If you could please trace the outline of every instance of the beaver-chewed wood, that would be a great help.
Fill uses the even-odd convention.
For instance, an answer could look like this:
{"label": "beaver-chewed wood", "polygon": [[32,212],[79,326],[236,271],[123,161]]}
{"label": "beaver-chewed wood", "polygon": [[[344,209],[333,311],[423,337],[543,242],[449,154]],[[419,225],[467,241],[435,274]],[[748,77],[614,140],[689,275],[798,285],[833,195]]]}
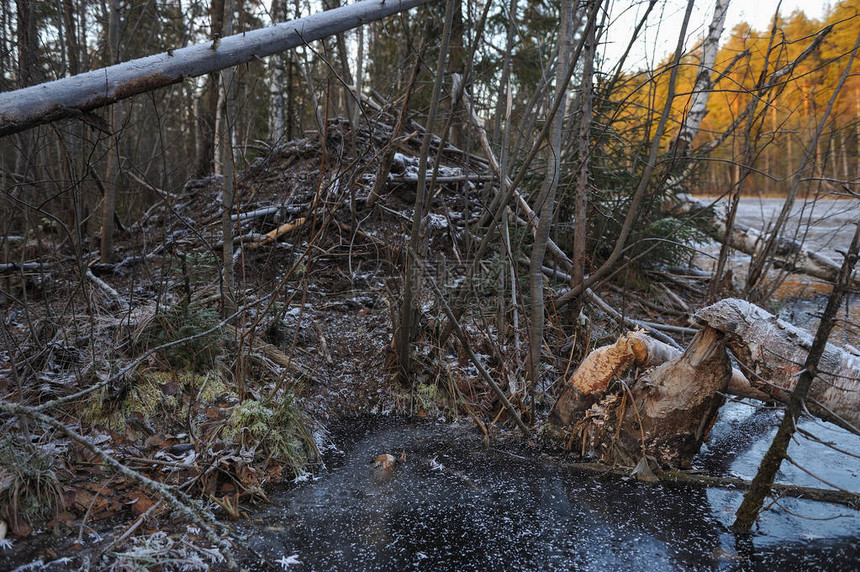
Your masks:
{"label": "beaver-chewed wood", "polygon": [[[641,332],[628,332],[619,337],[615,344],[599,348],[590,353],[570,377],[567,385],[559,397],[550,415],[550,420],[557,425],[569,425],[582,419],[584,412],[604,397],[612,379],[624,376],[631,367],[646,368],[657,366],[680,356],[682,352]],[[762,400],[772,400],[770,396],[753,388],[741,371],[735,368],[726,391],[732,395]]]}
{"label": "beaver-chewed wood", "polygon": [[621,423],[620,437],[625,450],[632,452],[643,446],[645,454],[656,459],[662,466],[688,468],[712,425],[724,400],[723,394],[733,373],[727,353],[723,334],[712,328],[705,328],[696,335],[683,354],[640,377],[630,389],[628,406]]}
{"label": "beaver-chewed wood", "polygon": [[[781,320],[757,306],[742,300],[730,298],[720,301],[697,312],[695,317],[701,323],[725,333],[727,346],[738,360],[752,385],[777,401],[787,403],[804,363],[813,339],[809,333]],[[860,435],[860,357],[827,343],[806,401],[807,410],[816,416]]]}

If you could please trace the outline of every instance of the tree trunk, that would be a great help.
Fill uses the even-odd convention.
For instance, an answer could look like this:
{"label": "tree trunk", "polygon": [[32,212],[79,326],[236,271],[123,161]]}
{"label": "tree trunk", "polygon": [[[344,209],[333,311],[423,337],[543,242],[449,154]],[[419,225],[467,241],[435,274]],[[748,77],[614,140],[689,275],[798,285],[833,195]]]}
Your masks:
{"label": "tree trunk", "polygon": [[[753,387],[769,395],[776,400],[787,404],[796,385],[813,340],[807,332],[783,321],[753,304],[737,299],[729,298],[700,310],[695,316],[698,321],[726,333],[726,343],[741,365]],[[817,383],[809,390],[807,408],[815,416],[838,425],[860,435],[860,358],[829,344],[825,348],[818,364],[816,374]]]}
{"label": "tree trunk", "polygon": [[[284,138],[285,122],[285,89],[284,80],[286,63],[288,59],[288,55],[279,53],[271,56],[269,63],[271,71],[271,77],[269,89],[269,140],[276,144]],[[286,0],[272,0],[271,12],[273,23],[277,23],[286,20]]]}
{"label": "tree trunk", "polygon": [[307,17],[282,24],[131,61],[28,88],[0,94],[0,136],[16,133],[37,125],[76,116],[130,97],[182,81],[188,77],[196,77],[297,47],[311,41],[326,37],[423,4],[430,0],[365,0],[330,11],[317,13]]}
{"label": "tree trunk", "polygon": [[[116,198],[120,177],[120,152],[119,145],[122,120],[122,106],[118,105],[110,110],[111,147],[108,154],[105,178],[105,190],[102,207],[101,241],[100,248],[100,261],[105,264],[112,264],[114,251],[113,241]],[[111,60],[114,65],[119,64],[121,59],[119,48],[119,0],[110,0],[109,5],[108,28],[108,41],[111,54]]]}
{"label": "tree trunk", "polygon": [[[348,56],[345,38],[341,32],[335,35],[336,46],[340,67],[341,79],[343,83],[341,86],[343,95],[345,111],[346,116],[355,124],[357,120],[357,102],[353,90],[353,79],[349,64]],[[341,4],[341,0],[324,0],[323,5],[327,11],[334,9],[339,8]]]}
{"label": "tree trunk", "polygon": [[572,0],[562,0],[561,9],[558,56],[555,75],[556,79],[555,97],[559,100],[558,111],[552,119],[552,126],[548,135],[547,162],[547,173],[535,206],[540,217],[535,234],[529,269],[529,286],[531,299],[529,329],[529,374],[530,388],[534,389],[538,385],[540,376],[541,352],[543,343],[544,319],[543,263],[555,205],[555,198],[560,178],[563,124],[566,106],[567,74],[570,63],[573,38],[573,18],[574,6]]}
{"label": "tree trunk", "polygon": [[[571,288],[582,284],[585,276],[585,269],[587,245],[587,209],[590,184],[589,177],[589,161],[591,150],[590,141],[593,89],[593,70],[596,51],[596,41],[594,28],[589,28],[584,53],[584,59],[580,91],[581,99],[580,121],[578,138],[579,170],[574,208],[574,218],[575,222],[572,258],[573,265],[571,271]],[[578,308],[574,313],[578,315]]]}
{"label": "tree trunk", "polygon": [[[196,177],[204,177],[214,172],[217,159],[215,155],[216,123],[218,111],[219,93],[219,74],[213,71],[207,74],[205,85],[199,99],[197,125],[197,153],[195,173]],[[210,40],[215,43],[224,33],[224,6],[225,0],[211,0],[209,12],[210,24]]]}
{"label": "tree trunk", "polygon": [[707,112],[706,106],[713,84],[711,76],[719,45],[730,0],[716,0],[712,20],[702,46],[702,58],[698,71],[688,111],[674,144],[674,153],[679,156],[685,154],[698,131],[699,127]]}
{"label": "tree trunk", "polygon": [[[587,409],[604,398],[613,380],[626,374],[631,367],[643,369],[655,367],[680,357],[683,352],[642,332],[628,332],[619,337],[615,344],[598,348],[591,352],[574,372],[559,397],[550,414],[550,420],[556,425],[562,426],[571,425],[581,420]],[[726,390],[728,394],[739,397],[756,399],[764,401],[773,399],[768,394],[753,388],[744,374],[738,368],[733,368]]]}
{"label": "tree trunk", "polygon": [[[35,3],[24,0],[16,0],[16,7],[18,40],[17,44],[18,58],[17,79],[18,87],[23,88],[33,85],[36,81],[38,54],[38,37],[36,24]],[[16,161],[16,171],[28,181],[36,181],[37,177],[33,171],[34,146],[33,133],[24,133],[19,136],[20,149]]]}
{"label": "tree trunk", "polygon": [[724,400],[723,395],[731,377],[731,368],[722,333],[712,328],[706,328],[697,334],[682,355],[660,366],[638,379],[627,394],[630,411],[624,412],[620,427],[620,442],[627,451],[636,451],[641,447],[642,453],[654,458],[663,466],[688,468],[698,451]]}
{"label": "tree trunk", "polygon": [[[237,302],[235,295],[232,225],[232,216],[235,202],[234,167],[234,131],[235,117],[234,102],[235,96],[234,69],[231,67],[221,71],[222,97],[223,104],[219,110],[220,124],[221,128],[216,134],[220,142],[216,147],[220,149],[223,168],[222,210],[222,236],[223,246],[222,257],[223,279],[221,287],[223,318],[231,315],[235,310]],[[224,29],[226,34],[232,34],[233,26],[234,0],[225,0]],[[243,391],[240,391],[240,398],[244,398]]]}
{"label": "tree trunk", "polygon": [[417,314],[414,302],[420,276],[417,265],[408,252],[418,253],[422,223],[427,202],[426,179],[430,144],[441,95],[451,31],[451,23],[453,15],[453,0],[447,0],[446,11],[442,39],[426,127],[426,131],[420,152],[418,172],[418,179],[408,251],[404,253],[404,261],[403,296],[401,301],[399,330],[395,333],[395,350],[401,381],[407,380],[411,373],[410,359],[412,342],[416,333],[415,328]]}

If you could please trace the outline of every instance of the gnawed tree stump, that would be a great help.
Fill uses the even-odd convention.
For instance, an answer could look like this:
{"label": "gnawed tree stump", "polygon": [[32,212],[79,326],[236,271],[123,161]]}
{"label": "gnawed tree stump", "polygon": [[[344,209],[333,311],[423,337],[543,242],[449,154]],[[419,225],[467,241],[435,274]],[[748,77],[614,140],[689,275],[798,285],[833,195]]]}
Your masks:
{"label": "gnawed tree stump", "polygon": [[724,400],[723,395],[731,377],[731,367],[722,333],[712,328],[705,328],[697,334],[683,354],[639,377],[626,394],[628,399],[626,410],[621,417],[619,441],[626,452],[641,450],[664,466],[687,468],[698,451]]}
{"label": "gnawed tree stump", "polygon": [[[554,426],[573,426],[572,443],[579,449],[598,455],[604,462],[618,462],[630,466],[648,455],[668,467],[687,467],[699,449],[726,393],[761,400],[787,402],[812,341],[808,333],[780,320],[755,305],[736,299],[726,299],[699,311],[695,317],[704,327],[683,353],[640,332],[627,332],[615,344],[594,350],[575,371],[550,414]],[[814,415],[858,434],[860,425],[860,358],[828,344],[807,399],[807,409]],[[726,349],[731,350],[747,375],[730,365]],[[654,368],[635,378],[625,377],[633,366],[640,368]]]}
{"label": "gnawed tree stump", "polygon": [[[577,370],[550,415],[555,424],[574,425],[574,439],[583,450],[599,455],[603,461],[632,465],[645,454],[667,467],[688,467],[714,420],[732,376],[732,370],[721,333],[711,328],[706,328],[697,334],[687,349],[682,353],[639,332],[630,332],[621,337],[616,344],[594,350]],[[621,375],[632,366],[646,367],[662,362],[666,362],[633,380],[622,381]]]}
{"label": "gnawed tree stump", "polygon": [[[695,316],[699,322],[725,333],[727,345],[743,368],[753,387],[767,394],[774,400],[787,403],[790,391],[794,388],[813,339],[809,333],[781,320],[757,306],[743,300],[728,298],[699,311]],[[818,366],[818,370],[806,399],[806,405],[809,412],[819,418],[833,423],[860,435],[860,358],[828,343]]]}
{"label": "gnawed tree stump", "polygon": [[[581,419],[585,411],[604,397],[612,380],[626,374],[630,367],[647,368],[656,366],[679,357],[683,353],[671,346],[653,338],[641,331],[624,333],[614,345],[601,347],[590,353],[572,375],[551,413],[549,418],[557,425],[569,425]],[[762,400],[772,400],[770,396],[752,387],[749,381],[739,369],[733,368],[726,392],[731,395]]]}

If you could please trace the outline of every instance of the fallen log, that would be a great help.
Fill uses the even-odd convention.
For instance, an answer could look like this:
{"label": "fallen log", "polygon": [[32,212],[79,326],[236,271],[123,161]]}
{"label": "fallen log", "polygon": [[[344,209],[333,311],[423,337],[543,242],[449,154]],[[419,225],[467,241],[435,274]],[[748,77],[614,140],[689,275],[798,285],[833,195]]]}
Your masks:
{"label": "fallen log", "polygon": [[[841,264],[834,260],[817,252],[808,250],[800,243],[780,236],[774,243],[774,248],[771,257],[775,266],[792,272],[805,274],[832,283],[836,280]],[[722,243],[726,238],[726,220],[712,205],[708,205],[688,195],[680,194],[664,207],[671,216],[687,216],[691,215],[702,216],[701,228],[714,240]],[[757,230],[735,223],[728,235],[728,240],[731,247],[751,256],[759,256],[767,242],[767,237]],[[860,287],[860,275],[856,274],[850,279],[853,287]]]}
{"label": "fallen log", "polygon": [[0,137],[16,133],[37,125],[71,117],[79,117],[91,111],[127,98],[180,82],[189,77],[195,77],[252,61],[307,44],[423,4],[429,0],[400,0],[388,3],[384,0],[365,0],[261,29],[253,30],[134,60],[25,88],[0,94]]}
{"label": "fallen log", "polygon": [[[726,335],[726,343],[741,365],[753,387],[767,394],[773,399],[787,404],[812,343],[812,336],[807,332],[781,320],[757,306],[743,300],[728,298],[698,311],[694,318],[701,323],[721,331]],[[856,434],[860,434],[860,357],[827,343],[807,397],[806,407],[811,414],[840,426]]]}

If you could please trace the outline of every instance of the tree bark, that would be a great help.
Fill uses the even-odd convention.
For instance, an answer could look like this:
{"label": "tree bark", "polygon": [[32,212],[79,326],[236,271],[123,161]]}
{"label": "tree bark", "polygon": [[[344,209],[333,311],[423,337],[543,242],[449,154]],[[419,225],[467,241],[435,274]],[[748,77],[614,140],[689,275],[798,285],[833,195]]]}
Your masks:
{"label": "tree bark", "polygon": [[682,468],[689,468],[716,416],[724,400],[723,395],[731,377],[731,367],[725,346],[724,334],[712,328],[706,328],[697,334],[682,355],[660,366],[636,381],[628,395],[628,405],[635,412],[624,412],[620,427],[620,439],[626,451],[635,451],[641,446],[643,454],[653,457],[663,466]]}
{"label": "tree bark", "polygon": [[[767,394],[777,401],[789,403],[810,350],[814,340],[808,333],[781,320],[753,304],[739,299],[729,298],[702,309],[695,316],[698,321],[726,333],[726,343],[741,365],[753,387]],[[809,389],[807,407],[810,413],[824,420],[829,421],[860,435],[860,358],[828,343],[823,349],[820,359],[816,365],[816,383]]]}
{"label": "tree bark", "polygon": [[[113,242],[116,199],[120,177],[120,151],[119,147],[122,116],[122,109],[119,105],[110,110],[111,147],[108,154],[105,178],[105,192],[103,197],[100,251],[100,261],[105,264],[109,264],[113,262],[114,247]],[[119,5],[118,0],[110,0],[108,8],[108,41],[113,65],[120,64],[121,58],[119,48]]]}
{"label": "tree bark", "polygon": [[[418,254],[422,221],[425,215],[427,200],[427,190],[426,181],[428,158],[434,125],[441,95],[451,31],[451,23],[453,16],[453,0],[447,0],[442,39],[427,121],[426,130],[419,157],[418,178],[409,243],[409,251]],[[420,276],[417,270],[416,261],[405,251],[404,260],[403,296],[401,301],[399,330],[395,333],[395,349],[401,382],[406,381],[411,374],[411,347],[415,334],[415,324],[417,315],[414,298]]]}
{"label": "tree bark", "polygon": [[[233,234],[232,216],[235,202],[235,174],[234,155],[235,99],[234,69],[230,67],[221,71],[221,88],[223,104],[218,111],[221,120],[218,122],[222,128],[215,134],[221,143],[215,147],[221,151],[221,159],[223,167],[222,210],[222,239],[223,243],[222,258],[222,277],[221,292],[223,317],[231,315],[236,309],[237,300],[235,295]],[[231,35],[233,28],[234,0],[225,0],[224,29],[226,34]],[[240,382],[240,399],[244,399],[244,384]],[[239,227],[241,230],[241,219],[239,219]]]}
{"label": "tree bark", "polygon": [[[219,90],[219,74],[214,71],[207,74],[205,87],[199,99],[199,111],[197,121],[197,155],[195,175],[201,178],[213,173],[217,159],[215,155],[216,121],[218,112]],[[209,14],[210,20],[210,39],[215,43],[224,33],[224,6],[225,0],[211,0]]]}
{"label": "tree bark", "polygon": [[587,244],[587,209],[590,184],[589,161],[591,150],[591,142],[590,138],[592,118],[593,81],[594,61],[596,53],[596,40],[594,28],[590,28],[587,33],[581,84],[580,90],[581,94],[580,124],[578,137],[579,171],[574,207],[574,218],[575,222],[572,258],[573,265],[571,271],[571,288],[582,284],[585,276],[585,269]]}
{"label": "tree bark", "polygon": [[702,58],[697,74],[689,109],[674,144],[674,152],[677,156],[684,155],[698,131],[699,127],[707,112],[706,105],[713,86],[711,75],[718,49],[730,0],[716,0],[714,8],[714,14],[702,47]]}
{"label": "tree bark", "polygon": [[16,133],[37,125],[76,116],[130,97],[179,82],[188,77],[196,77],[297,47],[305,43],[332,35],[426,3],[431,0],[364,0],[330,11],[317,13],[307,17],[282,24],[131,61],[97,70],[27,88],[0,94],[0,136]]}
{"label": "tree bark", "polygon": [[566,106],[567,79],[566,73],[570,65],[573,37],[573,18],[574,6],[572,0],[562,0],[561,5],[558,58],[556,65],[556,83],[555,96],[559,102],[559,112],[551,119],[552,125],[548,137],[548,147],[546,152],[547,172],[541,191],[536,202],[536,210],[540,213],[534,238],[529,269],[530,310],[529,333],[529,374],[530,388],[536,388],[539,382],[544,325],[544,297],[542,268],[555,206],[555,198],[560,179],[563,124]]}

